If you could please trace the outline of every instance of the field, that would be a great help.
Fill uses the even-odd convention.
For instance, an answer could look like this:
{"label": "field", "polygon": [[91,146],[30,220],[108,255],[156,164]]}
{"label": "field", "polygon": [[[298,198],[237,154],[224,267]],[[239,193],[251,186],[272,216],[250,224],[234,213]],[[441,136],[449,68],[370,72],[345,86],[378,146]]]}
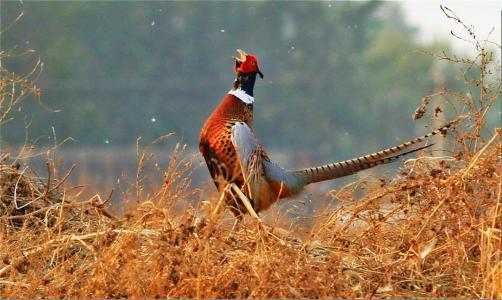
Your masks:
{"label": "field", "polygon": [[[72,168],[61,170],[50,162],[43,177],[17,160],[19,153],[0,153],[0,298],[66,297],[71,298],[317,298],[324,297],[357,298],[416,297],[502,298],[502,287],[501,128],[486,128],[485,117],[492,105],[500,105],[500,68],[493,65],[491,55],[472,34],[480,55],[470,61],[438,55],[440,59],[477,69],[474,76],[463,74],[466,86],[473,91],[471,96],[446,90],[437,96],[446,97],[453,108],[461,107],[457,114],[458,124],[448,135],[448,155],[433,157],[426,154],[406,160],[400,171],[390,180],[378,180],[376,184],[360,180],[328,193],[338,204],[306,220],[308,231],[291,224],[286,214],[271,215],[262,223],[248,216],[235,226],[229,212],[222,207],[221,196],[209,190],[201,201],[192,201],[193,195],[199,191],[190,187],[192,158],[184,154],[182,145],[175,147],[166,170],[150,170],[145,167],[155,162],[150,150],[157,141],[138,149],[137,173],[128,191],[121,196],[128,204],[119,215],[110,209],[107,195],[83,196],[80,188],[67,184]],[[0,104],[0,124],[6,121],[11,110],[15,108],[29,95],[41,96],[35,81],[36,68],[25,76],[18,76],[2,69]],[[161,186],[147,185],[148,178],[154,176],[163,178]],[[420,118],[431,109],[425,102],[414,117]]]}

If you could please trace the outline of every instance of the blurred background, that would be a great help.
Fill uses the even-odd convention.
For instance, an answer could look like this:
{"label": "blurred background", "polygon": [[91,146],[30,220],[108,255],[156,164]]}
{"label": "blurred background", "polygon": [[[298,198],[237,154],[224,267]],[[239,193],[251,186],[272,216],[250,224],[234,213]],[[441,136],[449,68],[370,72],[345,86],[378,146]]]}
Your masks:
{"label": "blurred background", "polygon": [[[186,143],[193,154],[198,152],[197,138],[202,124],[230,88],[234,78],[232,57],[238,47],[256,55],[265,78],[257,81],[255,89],[255,131],[274,159],[289,168],[302,167],[351,158],[405,141],[429,130],[425,126],[432,125],[429,117],[414,123],[411,116],[423,98],[444,86],[459,91],[465,88],[456,67],[433,58],[428,52],[442,51],[463,56],[472,56],[473,45],[450,36],[450,29],[462,37],[468,38],[459,25],[442,14],[438,3],[431,2],[160,2],[28,1],[24,2],[6,1],[1,4],[1,24],[4,29],[23,12],[23,16],[0,35],[2,51],[21,53],[34,48],[34,53],[10,58],[2,62],[7,69],[22,74],[28,73],[39,58],[45,63],[38,84],[42,89],[41,103],[31,98],[13,115],[14,119],[2,126],[0,146],[6,149],[23,146],[28,131],[27,143],[43,149],[54,144],[54,131],[60,141],[67,137],[75,139],[58,148],[64,164],[79,163],[72,180],[90,184],[93,190],[103,192],[118,185],[117,180],[127,174],[135,174],[137,137],[141,136],[143,144],[169,132],[175,132],[177,137],[155,147],[161,165],[166,165],[174,142]],[[488,38],[500,44],[500,2],[445,2],[468,24],[473,24],[482,39]],[[199,166],[194,175],[195,186],[204,186],[210,178],[204,166]],[[490,112],[488,119],[492,127],[500,123],[500,109]],[[438,117],[450,120],[449,110]],[[43,165],[44,156],[34,163]]]}

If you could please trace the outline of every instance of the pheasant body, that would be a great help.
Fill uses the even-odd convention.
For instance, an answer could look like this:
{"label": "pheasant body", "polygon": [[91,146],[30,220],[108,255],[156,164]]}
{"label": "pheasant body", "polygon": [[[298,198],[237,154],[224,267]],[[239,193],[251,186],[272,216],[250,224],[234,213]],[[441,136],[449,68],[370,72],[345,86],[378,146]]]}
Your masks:
{"label": "pheasant body", "polygon": [[[227,94],[223,99],[221,103],[218,107],[207,120],[201,132],[199,140],[200,150],[204,157],[208,166],[210,173],[214,179],[217,174],[227,180],[234,180],[238,177],[242,177],[241,172],[237,172],[238,162],[236,151],[232,143],[231,137],[232,133],[232,127],[238,122],[243,122],[251,126],[252,122],[252,109],[242,101],[231,94]],[[238,178],[241,182],[243,178]]]}
{"label": "pheasant body", "polygon": [[[210,173],[218,189],[221,190],[226,182],[232,182],[244,189],[245,183],[244,173],[242,171],[237,151],[232,140],[233,134],[233,130],[237,124],[244,124],[252,129],[253,114],[251,97],[241,89],[233,89],[225,96],[220,104],[207,120],[202,129],[199,140],[200,151],[204,157]],[[239,203],[231,200],[233,199],[227,199],[227,203],[235,214],[239,214],[243,210]],[[268,161],[268,156],[262,146],[255,150],[262,159]]]}
{"label": "pheasant body", "polygon": [[[259,70],[255,56],[245,54],[242,50],[238,50],[241,54],[241,58],[235,58],[236,63],[234,68],[237,74],[233,87],[223,99],[220,104],[207,120],[202,128],[199,140],[200,151],[204,157],[210,173],[218,189],[222,191],[228,183],[235,183],[251,201],[254,211],[259,212],[266,209],[277,200],[297,194],[308,184],[337,178],[350,175],[369,168],[395,161],[401,157],[433,145],[417,146],[429,137],[441,133],[455,123],[451,122],[433,132],[397,146],[367,155],[340,162],[298,170],[287,170],[271,162],[266,152],[253,132],[253,105],[254,101],[253,92],[256,74],[263,76]],[[227,205],[235,215],[239,216],[246,211],[242,203],[230,194],[226,198]]]}

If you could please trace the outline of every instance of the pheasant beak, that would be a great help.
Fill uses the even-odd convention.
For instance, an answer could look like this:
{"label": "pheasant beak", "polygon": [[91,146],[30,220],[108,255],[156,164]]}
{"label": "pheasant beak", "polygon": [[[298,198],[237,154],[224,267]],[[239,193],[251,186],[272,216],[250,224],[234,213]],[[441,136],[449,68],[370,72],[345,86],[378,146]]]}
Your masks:
{"label": "pheasant beak", "polygon": [[240,67],[242,63],[246,60],[246,54],[243,50],[239,49],[236,50],[240,53],[240,57],[238,57],[232,56],[235,61],[235,67],[238,68]]}
{"label": "pheasant beak", "polygon": [[233,58],[239,63],[243,63],[246,59],[247,54],[242,50],[241,49],[237,49],[237,52],[239,52],[240,56],[239,58],[234,56]]}

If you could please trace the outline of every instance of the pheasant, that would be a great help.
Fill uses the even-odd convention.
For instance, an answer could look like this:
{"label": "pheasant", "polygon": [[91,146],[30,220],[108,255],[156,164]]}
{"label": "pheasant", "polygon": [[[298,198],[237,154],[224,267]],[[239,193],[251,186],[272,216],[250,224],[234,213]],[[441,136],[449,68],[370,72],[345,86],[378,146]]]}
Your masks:
{"label": "pheasant", "polygon": [[[352,159],[320,166],[296,170],[287,170],[272,162],[253,131],[253,112],[254,96],[253,91],[257,74],[263,79],[263,75],[259,69],[257,57],[238,49],[240,57],[233,57],[235,61],[234,69],[236,76],[232,89],[226,94],[219,105],[206,121],[201,131],[199,139],[199,147],[215,184],[222,193],[228,183],[235,183],[250,201],[253,210],[257,213],[268,208],[279,199],[299,194],[306,185],[319,182],[347,176],[366,169],[395,161],[401,157],[431,146],[433,144],[417,146],[431,136],[444,132],[454,123],[452,122],[430,133],[394,147]],[[232,195],[235,191],[226,194],[226,204],[237,218],[246,213],[245,203],[238,201]]]}

